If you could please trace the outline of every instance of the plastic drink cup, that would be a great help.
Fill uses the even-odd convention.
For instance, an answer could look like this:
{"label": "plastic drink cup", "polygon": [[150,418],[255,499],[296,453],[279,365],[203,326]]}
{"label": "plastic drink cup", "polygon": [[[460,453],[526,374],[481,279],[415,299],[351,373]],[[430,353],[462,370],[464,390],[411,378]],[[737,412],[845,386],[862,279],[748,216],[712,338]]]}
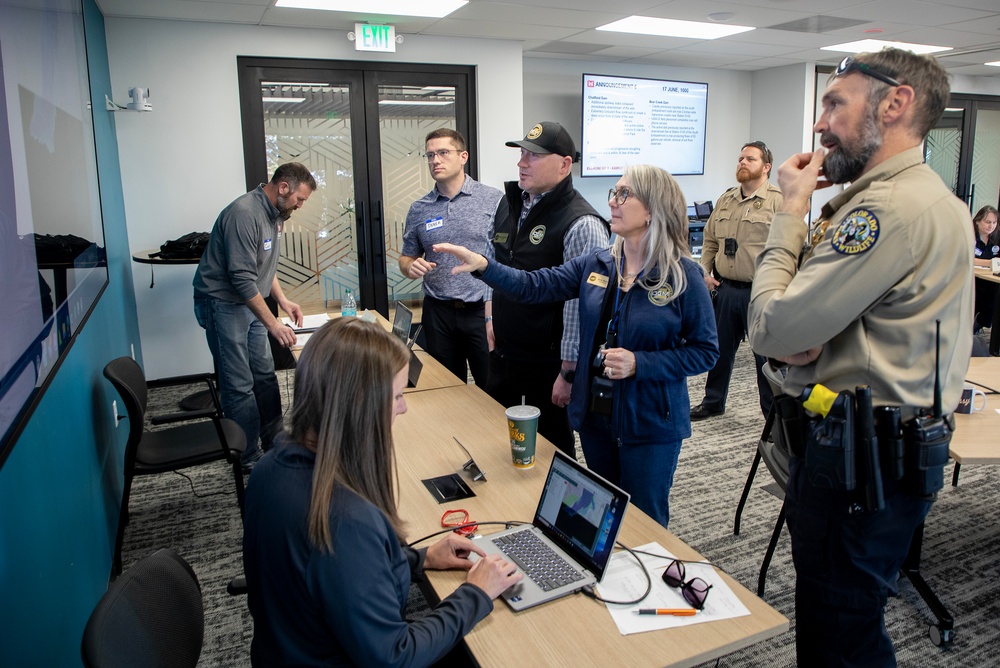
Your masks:
{"label": "plastic drink cup", "polygon": [[511,446],[513,466],[517,468],[526,469],[534,466],[538,422],[541,410],[535,406],[519,405],[511,407],[506,410],[506,416]]}

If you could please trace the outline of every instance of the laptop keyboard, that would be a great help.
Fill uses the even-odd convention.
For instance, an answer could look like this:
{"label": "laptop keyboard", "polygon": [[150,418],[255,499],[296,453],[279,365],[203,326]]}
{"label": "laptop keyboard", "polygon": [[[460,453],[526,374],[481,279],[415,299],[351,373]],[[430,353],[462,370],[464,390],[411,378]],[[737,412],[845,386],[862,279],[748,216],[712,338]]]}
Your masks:
{"label": "laptop keyboard", "polygon": [[493,543],[509,558],[513,561],[544,591],[550,591],[583,579],[583,575],[567,561],[561,557],[529,530],[523,530],[493,539]]}

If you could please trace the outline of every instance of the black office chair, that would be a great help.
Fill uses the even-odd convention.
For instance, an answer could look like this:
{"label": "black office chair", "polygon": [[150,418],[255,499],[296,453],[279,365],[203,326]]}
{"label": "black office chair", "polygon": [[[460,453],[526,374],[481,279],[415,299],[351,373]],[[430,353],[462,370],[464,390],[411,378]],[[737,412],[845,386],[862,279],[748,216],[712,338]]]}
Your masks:
{"label": "black office chair", "polygon": [[155,417],[151,421],[155,425],[202,419],[197,422],[188,422],[157,431],[144,431],[144,422],[147,403],[147,384],[141,368],[131,357],[121,357],[109,362],[104,369],[104,374],[120,394],[126,408],[129,430],[124,463],[124,484],[114,558],[113,574],[122,573],[121,552],[125,527],[128,522],[128,509],[132,482],[135,475],[157,474],[215,461],[226,461],[231,465],[235,481],[237,498],[241,514],[243,510],[244,482],[240,456],[246,448],[246,438],[242,428],[232,420],[223,418],[210,376],[204,376],[213,397],[213,407],[201,410]]}
{"label": "black office chair", "polygon": [[196,575],[188,563],[172,550],[164,548],[138,562],[111,584],[91,614],[83,634],[81,652],[84,665],[90,668],[195,668],[201,653],[204,634],[204,611],[200,586]]}

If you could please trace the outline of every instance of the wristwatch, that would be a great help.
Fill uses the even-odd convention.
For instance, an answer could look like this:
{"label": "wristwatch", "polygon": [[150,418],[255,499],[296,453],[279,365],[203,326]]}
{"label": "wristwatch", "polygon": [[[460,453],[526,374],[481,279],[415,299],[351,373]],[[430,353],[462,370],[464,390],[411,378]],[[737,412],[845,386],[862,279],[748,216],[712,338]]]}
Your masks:
{"label": "wristwatch", "polygon": [[562,378],[568,383],[572,384],[575,379],[575,369],[561,369],[559,373]]}

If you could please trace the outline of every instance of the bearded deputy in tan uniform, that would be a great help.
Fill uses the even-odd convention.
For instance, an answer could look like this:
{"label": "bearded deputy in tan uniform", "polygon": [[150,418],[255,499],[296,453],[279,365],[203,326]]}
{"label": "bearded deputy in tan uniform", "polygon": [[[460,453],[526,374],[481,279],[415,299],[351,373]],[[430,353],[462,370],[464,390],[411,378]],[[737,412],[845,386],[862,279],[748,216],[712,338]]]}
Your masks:
{"label": "bearded deputy in tan uniform", "polygon": [[[821,383],[836,393],[869,384],[874,406],[899,406],[903,421],[932,406],[935,375],[935,320],[941,320],[940,365],[944,410],[950,412],[959,402],[972,344],[972,228],[968,209],[923,162],[921,142],[941,116],[950,93],[947,74],[933,58],[893,48],[845,59],[829,81],[822,99],[823,112],[814,128],[824,149],[791,157],[778,169],[784,204],[773,220],[765,251],[759,256],[750,309],[750,339],[754,351],[791,364],[782,391],[796,397],[810,383]],[[914,535],[932,505],[934,494],[917,495],[918,474],[907,465],[901,482],[883,468],[884,510],[865,508],[855,493],[823,488],[807,475],[805,460],[794,457],[785,501],[796,575],[796,636],[798,665],[896,665],[892,643],[885,629],[883,613],[887,595],[895,593],[898,574]],[[814,188],[848,181],[852,185],[828,202],[811,236],[803,221]],[[905,453],[918,452],[912,431],[904,431]],[[938,474],[947,458],[947,428],[940,428],[944,450]],[[783,419],[789,400],[775,397]],[[876,430],[884,429],[885,422],[876,410]],[[891,439],[879,441],[881,451]]]}
{"label": "bearded deputy in tan uniform", "polygon": [[[783,202],[780,190],[768,181],[774,156],[763,142],[752,141],[743,145],[738,162],[736,175],[739,185],[727,190],[719,199],[705,227],[701,262],[707,287],[715,293],[714,307],[719,343],[720,356],[707,377],[704,398],[690,413],[691,420],[699,420],[724,413],[736,353],[746,334],[748,327],[747,316],[756,259],[764,247],[768,235],[770,220]],[[766,417],[771,408],[772,392],[761,370],[766,358],[754,355],[761,411]]]}

